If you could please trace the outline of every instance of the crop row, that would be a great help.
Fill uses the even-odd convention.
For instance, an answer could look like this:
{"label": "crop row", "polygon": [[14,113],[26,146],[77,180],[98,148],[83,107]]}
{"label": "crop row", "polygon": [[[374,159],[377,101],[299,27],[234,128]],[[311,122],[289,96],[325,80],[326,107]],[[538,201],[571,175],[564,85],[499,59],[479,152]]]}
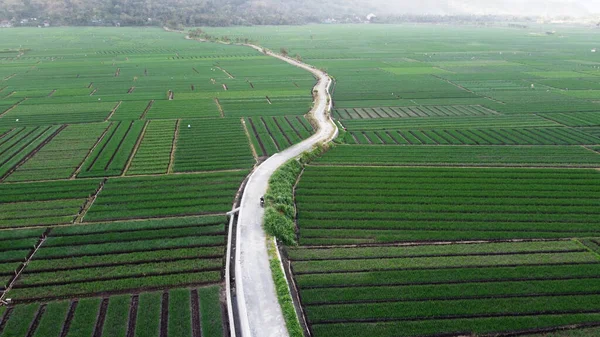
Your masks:
{"label": "crop row", "polygon": [[[291,266],[310,329],[317,336],[339,336],[340,330],[351,335],[368,336],[372,333],[383,336],[415,336],[467,332],[498,332],[531,329],[562,324],[545,319],[553,315],[561,315],[562,322],[583,323],[592,319],[585,315],[600,312],[596,305],[599,294],[600,260],[590,251],[570,252],[583,246],[569,240],[552,242],[464,244],[444,246],[398,246],[324,249],[306,248],[287,248],[287,253],[292,260]],[[405,257],[399,258],[385,257],[381,254]],[[487,327],[491,320],[495,320],[495,324]]]}
{"label": "crop row", "polygon": [[61,131],[60,126],[53,126],[49,127],[41,127],[15,128],[5,134],[0,139],[0,178],[6,176],[11,170],[24,161],[26,157],[42,145],[50,137]]}
{"label": "crop row", "polygon": [[84,164],[81,171],[77,177],[100,177],[121,175],[124,169],[144,126],[143,122],[135,121],[137,122],[123,122],[111,124],[103,138],[96,146]]}
{"label": "crop row", "polygon": [[436,117],[430,117],[403,119],[375,119],[349,120],[343,121],[343,125],[349,130],[362,130],[366,131],[385,130],[404,130],[427,129],[454,129],[507,128],[544,127],[560,126],[556,122],[545,119],[535,115],[512,115],[508,116],[502,115],[494,115],[492,116],[477,116],[473,117],[465,116],[460,116],[452,118]]}
{"label": "crop row", "polygon": [[143,174],[154,174],[167,173],[170,161],[170,157],[175,135],[176,122],[172,120],[160,121],[156,120],[150,122],[147,126],[140,144],[131,162],[131,165],[126,174],[130,175]]}
{"label": "crop row", "polygon": [[403,145],[526,145],[587,145],[600,144],[600,138],[595,137],[573,129],[565,128],[530,128],[526,129],[477,129],[471,130],[467,129],[441,130],[406,130],[392,131],[388,130],[380,131],[353,131],[346,133],[344,139],[347,144]]}
{"label": "crop row", "polygon": [[170,336],[183,337],[200,335],[210,337],[222,336],[224,327],[219,296],[220,288],[216,286],[190,289],[173,289],[163,292],[146,292],[134,295],[116,295],[104,298],[87,298],[78,300],[18,305],[10,309],[10,313],[3,325],[4,335],[41,337],[62,335],[67,337],[90,336],[113,336],[158,337],[163,331]]}
{"label": "crop row", "polygon": [[351,119],[394,118],[423,117],[445,117],[468,116],[477,116],[496,115],[496,112],[479,105],[460,105],[456,106],[421,106],[399,107],[360,108],[348,109],[341,108],[334,111],[334,116],[342,120],[346,119],[351,120]]}
{"label": "crop row", "polygon": [[[109,179],[103,189],[85,217],[85,221],[98,221],[102,220],[144,218],[211,213],[225,213],[229,209],[234,196],[246,174],[245,170],[237,172],[213,173],[157,177]],[[189,191],[187,195],[181,194]],[[207,193],[211,194],[204,197]]]}
{"label": "crop row", "polygon": [[[69,181],[59,185],[55,183],[20,183],[4,184],[0,186],[0,214],[0,228],[12,227],[35,226],[71,223],[80,212],[87,199],[99,186],[99,180],[84,180],[82,181]],[[0,235],[1,240],[5,235]]]}
{"label": "crop row", "polygon": [[600,126],[600,114],[596,112],[575,112],[571,113],[543,114],[543,116],[547,118],[567,126],[576,127],[581,127]]}
{"label": "crop row", "polygon": [[305,172],[296,190],[296,198],[301,244],[329,244],[414,241],[498,239],[521,238],[525,239],[578,237],[593,236],[599,234],[594,224],[598,222],[600,215],[596,209],[599,205],[594,195],[598,193],[597,171],[545,171],[525,169],[498,170],[494,169],[418,169],[362,167],[354,168],[310,167]]}
{"label": "crop row", "polygon": [[15,126],[20,125],[39,125],[62,124],[87,123],[100,122],[106,119],[117,103],[115,102],[95,102],[92,103],[50,104],[39,104],[35,105],[29,104],[21,104],[14,109],[7,113],[2,118],[3,124]]}
{"label": "crop row", "polygon": [[173,171],[178,172],[189,172],[241,169],[249,169],[255,162],[248,144],[248,140],[244,132],[241,122],[236,119],[199,119],[195,120],[182,120],[180,124],[174,157]]}
{"label": "crop row", "polygon": [[361,165],[406,166],[417,165],[440,166],[516,166],[539,167],[549,166],[554,167],[597,167],[600,163],[600,156],[582,147],[564,146],[506,146],[502,147],[484,146],[473,147],[457,146],[403,146],[377,147],[361,145],[355,146],[339,146],[330,151],[314,163],[318,165]]}
{"label": "crop row", "polygon": [[57,228],[55,232],[51,232],[19,278],[11,291],[11,296],[16,299],[33,299],[67,297],[99,293],[152,288],[190,284],[218,283],[221,279],[225,239],[225,219],[221,217],[190,217],[129,222],[116,222],[100,224],[70,226]]}
{"label": "crop row", "polygon": [[246,127],[250,133],[252,142],[259,156],[269,156],[274,154],[309,137],[313,131],[312,127],[304,117],[299,117],[288,116],[284,117],[263,117],[245,118]]}
{"label": "crop row", "polygon": [[6,181],[22,181],[41,180],[64,179],[70,178],[82,163],[87,156],[90,150],[102,135],[108,125],[98,123],[96,124],[76,124],[67,126],[46,145],[8,177]]}

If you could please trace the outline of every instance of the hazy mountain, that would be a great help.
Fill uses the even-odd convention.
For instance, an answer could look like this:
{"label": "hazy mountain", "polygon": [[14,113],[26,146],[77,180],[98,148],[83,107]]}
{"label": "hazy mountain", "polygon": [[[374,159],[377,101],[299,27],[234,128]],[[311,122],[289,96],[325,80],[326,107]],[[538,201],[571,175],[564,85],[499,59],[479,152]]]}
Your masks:
{"label": "hazy mountain", "polygon": [[81,25],[93,23],[101,24],[118,23],[126,25],[138,25],[164,23],[169,22],[188,26],[199,25],[280,24],[298,24],[310,22],[319,22],[329,17],[359,16],[364,17],[371,12],[381,16],[391,15],[497,15],[558,16],[587,16],[593,13],[600,13],[600,0],[407,0],[221,0],[0,0],[0,20],[7,19],[19,20],[32,17],[48,19],[55,23]]}

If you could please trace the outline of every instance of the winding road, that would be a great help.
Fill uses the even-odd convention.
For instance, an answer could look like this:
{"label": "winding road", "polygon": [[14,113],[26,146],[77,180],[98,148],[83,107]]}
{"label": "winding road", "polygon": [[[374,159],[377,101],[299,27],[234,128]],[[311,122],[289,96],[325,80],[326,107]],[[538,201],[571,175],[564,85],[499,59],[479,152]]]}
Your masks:
{"label": "winding road", "polygon": [[[272,156],[255,169],[248,181],[242,198],[238,218],[236,237],[235,268],[235,283],[237,298],[237,306],[241,333],[241,337],[284,337],[288,335],[281,309],[277,298],[271,273],[267,248],[266,236],[262,226],[264,213],[263,209],[259,204],[259,198],[267,192],[269,179],[276,170],[288,161],[311,149],[320,142],[329,142],[337,136],[338,130],[328,114],[331,108],[329,89],[332,82],[331,78],[324,72],[302,62],[268,51],[266,54],[308,71],[319,80],[313,90],[315,100],[314,105],[310,113],[319,126],[317,133],[300,143]],[[263,48],[253,45],[245,45],[262,52]]]}

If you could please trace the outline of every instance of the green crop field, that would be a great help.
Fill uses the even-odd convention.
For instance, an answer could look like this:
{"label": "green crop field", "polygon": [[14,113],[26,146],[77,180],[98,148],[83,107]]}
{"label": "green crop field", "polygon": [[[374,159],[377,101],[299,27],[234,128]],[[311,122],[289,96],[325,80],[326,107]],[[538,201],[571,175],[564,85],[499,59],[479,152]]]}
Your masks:
{"label": "green crop field", "polygon": [[[275,51],[286,50],[289,55],[328,72],[333,78],[331,115],[341,130],[335,146],[304,168],[294,189],[297,245],[280,248],[307,331],[314,337],[359,336],[443,336],[532,334],[538,336],[595,336],[600,319],[600,74],[595,29],[531,24],[525,29],[502,24],[487,26],[408,25],[330,25],[206,28],[208,34],[250,41]],[[198,42],[155,28],[88,28],[2,29],[0,69],[0,291],[15,303],[0,307],[0,336],[112,336],[161,337],[224,336],[229,325],[224,298],[224,270],[229,211],[245,178],[257,163],[313,135],[316,126],[305,115],[311,108],[315,79],[307,72],[242,46]]]}
{"label": "green crop field", "polygon": [[[209,33],[254,40],[272,50],[286,49],[292,55],[300,55],[305,62],[326,70],[334,79],[332,116],[341,130],[335,146],[304,169],[295,188],[297,246],[282,249],[298,294],[295,301],[302,306],[308,332],[315,337],[356,336],[497,336],[520,332],[543,336],[596,336],[600,322],[598,278],[600,258],[599,206],[600,160],[600,73],[598,55],[592,52],[596,32],[585,28],[534,25],[519,29],[506,26],[482,27],[407,24],[403,25],[344,25],[279,27],[276,34],[265,27],[208,29]],[[253,126],[259,139],[270,138],[264,122],[251,116],[245,123]],[[263,141],[267,153],[278,150],[276,145]],[[578,326],[590,329],[561,330]]]}
{"label": "green crop field", "polygon": [[[0,306],[0,336],[71,337],[97,336],[180,337],[228,335],[224,290],[224,268],[229,219],[224,214],[232,209],[242,182],[259,160],[311,136],[314,129],[304,116],[311,108],[314,78],[306,72],[245,47],[187,41],[183,35],[152,28],[55,28],[42,30],[21,28],[1,31],[0,50],[19,50],[23,53],[0,53],[0,292],[15,305]],[[252,130],[249,121],[261,121],[267,135]]]}

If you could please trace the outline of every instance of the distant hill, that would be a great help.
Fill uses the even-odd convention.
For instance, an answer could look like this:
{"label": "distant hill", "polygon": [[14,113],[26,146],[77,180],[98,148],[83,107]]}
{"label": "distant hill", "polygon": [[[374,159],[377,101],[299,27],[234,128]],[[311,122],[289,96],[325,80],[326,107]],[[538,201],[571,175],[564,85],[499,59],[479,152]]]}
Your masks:
{"label": "distant hill", "polygon": [[197,26],[215,26],[261,24],[299,24],[311,22],[320,22],[328,18],[351,21],[356,17],[363,18],[371,12],[383,16],[390,14],[405,15],[514,15],[553,16],[559,15],[582,16],[596,12],[600,13],[600,2],[587,0],[390,0],[203,0],[0,0],[0,20],[7,19],[20,20],[26,18],[39,18],[50,21],[54,24],[87,25],[93,24],[106,25],[119,23],[123,25],[153,25],[169,23],[174,25]]}

